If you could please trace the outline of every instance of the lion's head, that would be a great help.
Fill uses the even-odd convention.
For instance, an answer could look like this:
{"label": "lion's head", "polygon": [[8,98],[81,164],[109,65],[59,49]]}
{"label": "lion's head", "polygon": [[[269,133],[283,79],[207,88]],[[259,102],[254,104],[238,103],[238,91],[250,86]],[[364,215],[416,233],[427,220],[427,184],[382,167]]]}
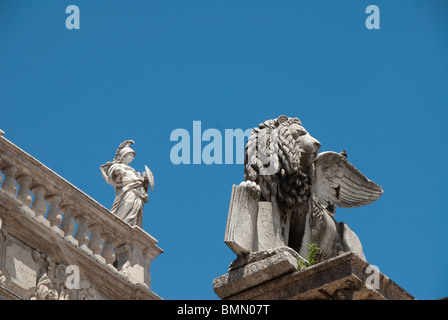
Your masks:
{"label": "lion's head", "polygon": [[245,149],[245,168],[244,175],[245,181],[254,181],[260,188],[262,201],[276,202],[282,214],[288,209],[296,210],[297,206],[308,199],[310,195],[310,187],[312,170],[313,166],[312,162],[317,155],[321,144],[307,132],[298,118],[290,118],[283,115],[276,119],[266,121],[252,130]]}

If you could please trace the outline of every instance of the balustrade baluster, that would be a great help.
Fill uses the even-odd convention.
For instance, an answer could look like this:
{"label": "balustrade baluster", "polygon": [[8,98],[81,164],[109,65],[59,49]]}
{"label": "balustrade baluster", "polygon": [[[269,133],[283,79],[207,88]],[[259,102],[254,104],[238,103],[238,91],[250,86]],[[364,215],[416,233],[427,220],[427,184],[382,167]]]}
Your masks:
{"label": "balustrade baluster", "polygon": [[17,199],[21,201],[28,207],[30,206],[32,202],[32,198],[30,190],[30,185],[32,181],[32,179],[29,175],[23,174],[17,178],[17,182],[19,185],[19,190],[17,194]]}
{"label": "balustrade baluster", "polygon": [[35,185],[37,186],[32,186],[31,191],[33,192],[34,196],[34,200],[31,206],[31,209],[35,212],[35,216],[38,217],[43,217],[46,213],[48,208],[46,203],[45,200],[45,192],[46,192],[45,188],[41,185]]}
{"label": "balustrade baluster", "polygon": [[17,185],[15,181],[15,176],[17,172],[17,168],[13,167],[14,166],[10,166],[2,170],[5,176],[5,177],[4,181],[1,187],[3,190],[9,193],[14,196],[16,195],[17,189]]}
{"label": "balustrade baluster", "polygon": [[47,203],[49,204],[49,208],[47,216],[47,220],[50,222],[50,226],[54,229],[53,230],[59,233],[62,231],[59,228],[60,223],[61,225],[62,219],[62,215],[59,206],[61,202],[61,198],[56,195],[52,195],[47,198]]}
{"label": "balustrade baluster", "polygon": [[82,249],[91,251],[88,249],[87,244],[89,243],[88,226],[89,217],[85,214],[81,214],[76,217],[77,224],[78,222],[78,227],[75,235],[75,239],[77,240],[79,245]]}
{"label": "balustrade baluster", "polygon": [[104,245],[102,253],[102,256],[105,260],[108,265],[112,266],[116,259],[116,256],[113,244],[114,237],[112,233],[104,233],[103,237],[104,241]]}
{"label": "balustrade baluster", "polygon": [[91,233],[91,237],[88,245],[91,250],[92,250],[93,254],[100,256],[101,253],[103,248],[102,242],[101,235],[102,228],[100,224],[97,223],[90,226],[89,227]]}
{"label": "balustrade baluster", "polygon": [[74,220],[75,212],[73,207],[69,205],[68,205],[61,208],[63,213],[63,219],[60,228],[64,233],[64,237],[69,241],[74,242],[77,244],[77,240],[73,239],[73,234],[75,229],[75,225]]}

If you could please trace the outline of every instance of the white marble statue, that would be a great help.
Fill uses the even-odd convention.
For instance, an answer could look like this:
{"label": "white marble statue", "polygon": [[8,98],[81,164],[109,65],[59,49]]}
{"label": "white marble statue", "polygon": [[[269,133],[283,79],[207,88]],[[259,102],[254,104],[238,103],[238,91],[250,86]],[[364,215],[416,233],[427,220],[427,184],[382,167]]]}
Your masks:
{"label": "white marble statue", "polygon": [[148,187],[150,186],[152,191],[154,186],[154,178],[149,168],[145,166],[145,172],[139,173],[128,165],[133,161],[136,152],[129,147],[135,142],[131,140],[127,140],[120,144],[116,152],[115,158],[112,162],[108,162],[100,167],[102,175],[106,182],[114,186],[116,195],[115,200],[110,211],[128,224],[133,225],[142,226],[142,216],[144,203],[148,202]]}
{"label": "white marble statue", "polygon": [[245,162],[244,181],[233,189],[226,231],[225,242],[240,258],[252,253],[285,246],[292,248],[303,257],[307,254],[307,245],[314,243],[320,248],[320,259],[324,260],[348,251],[354,252],[364,259],[361,243],[355,233],[343,222],[337,222],[334,218],[336,207],[350,208],[366,205],[380,198],[383,188],[368,179],[348,161],[346,152],[326,152],[318,153],[321,144],[306,131],[298,118],[281,116],[276,119],[268,120],[254,128],[245,148]]}

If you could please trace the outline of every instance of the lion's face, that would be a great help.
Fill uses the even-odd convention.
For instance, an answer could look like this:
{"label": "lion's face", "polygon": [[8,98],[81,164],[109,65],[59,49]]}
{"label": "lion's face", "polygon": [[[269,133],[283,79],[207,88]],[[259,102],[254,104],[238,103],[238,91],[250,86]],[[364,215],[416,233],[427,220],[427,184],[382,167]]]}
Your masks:
{"label": "lion's face", "polygon": [[314,138],[306,131],[304,127],[296,123],[292,123],[288,128],[291,133],[291,135],[296,142],[301,152],[301,163],[306,165],[310,163],[317,155],[318,151],[321,146],[320,142]]}
{"label": "lion's face", "polygon": [[[245,181],[252,181],[259,189],[257,194],[261,194],[260,201],[272,201],[272,195],[276,195],[276,201],[280,211],[285,214],[289,208],[298,213],[299,205],[306,204],[309,198],[312,180],[313,167],[312,162],[317,156],[321,144],[306,131],[298,118],[292,118],[281,116],[277,119],[267,120],[252,131],[247,143],[245,151],[245,171],[244,175]],[[278,148],[272,148],[271,143],[275,136]],[[271,154],[274,149],[274,156]]]}

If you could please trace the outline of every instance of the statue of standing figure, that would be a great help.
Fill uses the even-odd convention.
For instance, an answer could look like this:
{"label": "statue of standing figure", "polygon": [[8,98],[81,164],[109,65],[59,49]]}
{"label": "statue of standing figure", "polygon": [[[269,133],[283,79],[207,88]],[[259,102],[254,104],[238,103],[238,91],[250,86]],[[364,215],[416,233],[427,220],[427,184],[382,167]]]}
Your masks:
{"label": "statue of standing figure", "polygon": [[146,165],[145,172],[139,173],[128,165],[133,161],[136,153],[129,145],[135,144],[133,140],[126,140],[120,144],[116,152],[114,160],[103,165],[100,168],[102,175],[106,182],[114,186],[116,197],[110,211],[127,223],[133,226],[135,225],[142,227],[143,206],[148,200],[148,186],[153,190],[154,186],[154,178],[152,173]]}

